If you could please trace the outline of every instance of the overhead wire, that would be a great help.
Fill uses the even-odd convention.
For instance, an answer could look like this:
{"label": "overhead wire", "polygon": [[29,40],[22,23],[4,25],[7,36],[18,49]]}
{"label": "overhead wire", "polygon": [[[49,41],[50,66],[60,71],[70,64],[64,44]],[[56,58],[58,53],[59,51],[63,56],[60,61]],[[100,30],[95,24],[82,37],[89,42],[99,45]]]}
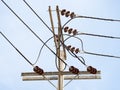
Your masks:
{"label": "overhead wire", "polygon": [[57,88],[48,78],[44,75],[42,76],[46,79],[48,79],[47,80],[51,85],[57,89]]}
{"label": "overhead wire", "polygon": [[75,19],[79,19],[83,18],[92,19],[105,21],[109,21],[112,22],[110,21],[116,22],[120,22],[120,20],[116,19],[109,19],[105,18],[95,17],[87,16],[80,15],[76,16],[73,16],[75,17],[71,18],[64,24],[62,30],[64,27],[65,26],[70,22]]}
{"label": "overhead wire", "polygon": [[1,32],[0,33],[8,42],[20,55],[31,65],[33,66],[33,65],[29,60],[28,58],[24,56],[20,50],[16,48],[10,40]]}
{"label": "overhead wire", "polygon": [[101,37],[114,39],[120,39],[120,37],[109,36],[103,35],[94,34],[81,32],[76,35],[85,35],[90,36]]}
{"label": "overhead wire", "polygon": [[[41,20],[44,25],[53,33],[53,31],[51,29],[43,20],[35,11],[36,10],[32,10],[34,9],[24,0],[23,0],[24,2],[30,9],[39,19],[40,20]],[[55,34],[54,33],[54,35],[55,35]]]}
{"label": "overhead wire", "polygon": [[111,21],[120,22],[120,20],[116,19],[110,19],[97,17],[85,16],[79,15],[74,18],[83,18],[94,19],[98,20]]}
{"label": "overhead wire", "polygon": [[116,19],[110,19],[97,17],[86,16],[78,15],[80,16],[75,16],[67,21],[64,25],[64,26],[71,21],[78,18],[79,19],[83,18],[92,19],[105,21],[108,21],[113,22],[111,21],[116,22],[120,22],[120,20]]}
{"label": "overhead wire", "polygon": [[[47,45],[48,41],[49,41],[54,37],[50,37],[45,43],[45,44],[43,44],[39,51],[36,61],[32,64],[35,65],[37,63],[40,57],[42,50],[45,45],[46,43]],[[57,69],[60,70],[58,69],[57,60],[57,55],[55,58],[55,64]],[[65,70],[66,66],[66,64],[64,68],[63,70]]]}
{"label": "overhead wire", "polygon": [[104,54],[96,53],[85,51],[84,52],[84,53],[92,55],[101,56],[105,57],[118,58],[120,59],[120,56],[116,56]]}
{"label": "overhead wire", "polygon": [[46,43],[47,45],[47,42],[51,40],[53,37],[50,37],[47,41],[46,40],[40,49],[36,60],[33,64],[34,65],[37,63],[40,57],[42,50],[45,45]]}
{"label": "overhead wire", "polygon": [[78,76],[80,76],[78,75],[80,74],[76,75],[64,85],[64,88],[69,84]]}
{"label": "overhead wire", "polygon": [[[86,33],[79,33],[76,35],[85,35],[92,36],[101,37],[114,39],[120,39],[120,37],[116,37],[103,35],[94,34]],[[120,56],[115,56],[111,55],[101,54],[90,52],[84,51],[84,53],[98,56],[110,57],[115,58],[120,58]]]}

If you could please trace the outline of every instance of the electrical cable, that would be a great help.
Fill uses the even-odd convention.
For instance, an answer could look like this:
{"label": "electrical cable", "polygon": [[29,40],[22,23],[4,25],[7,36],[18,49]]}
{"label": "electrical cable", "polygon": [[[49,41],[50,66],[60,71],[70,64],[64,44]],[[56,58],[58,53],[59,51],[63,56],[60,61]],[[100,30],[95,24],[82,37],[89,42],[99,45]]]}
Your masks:
{"label": "electrical cable", "polygon": [[[36,10],[32,10],[34,9],[24,0],[23,0],[24,2],[30,9],[39,19],[40,20],[41,20],[44,25],[53,33],[53,31],[51,29],[43,20],[35,11]],[[54,33],[54,35],[55,35],[55,34]]]}
{"label": "electrical cable", "polygon": [[101,18],[97,17],[85,16],[80,15],[73,18],[86,18],[99,20],[110,21],[120,22],[120,20],[114,19]]}
{"label": "electrical cable", "polygon": [[84,51],[84,53],[92,55],[100,56],[109,57],[116,58],[120,58],[120,56],[115,56],[111,55],[101,54],[90,52]]}
{"label": "electrical cable", "polygon": [[[51,40],[53,37],[50,37],[45,43],[45,44],[43,44],[39,51],[38,57],[37,58],[35,62],[35,63],[32,64],[35,65],[38,61],[39,59],[43,48],[47,42]],[[55,64],[57,69],[59,70],[57,63],[57,55],[55,58]],[[66,64],[64,68],[63,70],[67,69],[66,68]]]}
{"label": "electrical cable", "polygon": [[1,32],[0,31],[1,34],[9,43],[21,56],[31,65],[33,66],[33,64],[21,53],[22,52],[18,50],[8,38]]}
{"label": "electrical cable", "polygon": [[79,76],[79,74],[77,75],[66,83],[64,86],[64,88],[70,83],[78,76]]}
{"label": "electrical cable", "polygon": [[[40,49],[37,59],[33,65],[35,65],[38,61],[39,59],[43,48],[47,42],[51,40],[53,37],[49,38],[45,43],[45,44],[44,43]],[[55,58],[55,64],[57,69],[59,70],[57,63],[57,55]],[[65,70],[66,66],[65,64],[65,68],[62,70]]]}
{"label": "electrical cable", "polygon": [[[44,45],[44,41],[31,29],[19,16],[6,4],[8,3],[6,3],[2,0],[1,0],[6,7],[19,19],[28,29],[29,30],[42,42]],[[55,52],[49,47],[45,44],[46,47],[55,55],[64,63],[67,65],[67,63],[61,59],[61,58],[57,56]]]}
{"label": "electrical cable", "polygon": [[42,76],[46,79],[47,79],[50,84],[57,89],[57,88],[48,78],[43,75]]}
{"label": "electrical cable", "polygon": [[40,49],[36,60],[33,64],[34,65],[37,63],[40,57],[42,50],[46,43],[52,39],[54,37],[51,37],[45,42],[44,43]]}
{"label": "electrical cable", "polygon": [[78,35],[83,35],[92,36],[101,37],[114,39],[120,39],[120,37],[109,36],[103,35],[94,34],[86,33],[81,33],[83,32],[76,34]]}

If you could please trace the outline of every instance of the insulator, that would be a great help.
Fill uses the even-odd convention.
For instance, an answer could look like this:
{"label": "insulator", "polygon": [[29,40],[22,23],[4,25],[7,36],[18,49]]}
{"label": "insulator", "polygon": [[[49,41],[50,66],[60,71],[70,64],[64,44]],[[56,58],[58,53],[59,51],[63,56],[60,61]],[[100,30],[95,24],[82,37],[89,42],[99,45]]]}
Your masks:
{"label": "insulator", "polygon": [[76,73],[74,74],[79,74],[79,69],[76,68]]}
{"label": "insulator", "polygon": [[66,18],[67,17],[70,15],[70,11],[67,11],[65,14]]}
{"label": "insulator", "polygon": [[71,34],[73,29],[71,27],[68,31],[69,34]]}
{"label": "insulator", "polygon": [[69,71],[72,72],[73,71],[75,67],[74,66],[70,66]]}
{"label": "insulator", "polygon": [[65,27],[64,30],[64,32],[67,32],[69,28],[70,27]]}
{"label": "insulator", "polygon": [[92,67],[93,66],[88,66],[87,69],[87,71],[91,73],[92,74],[96,74],[97,73],[97,69]]}
{"label": "insulator", "polygon": [[70,15],[71,19],[75,17],[75,15],[73,11]]}
{"label": "insulator", "polygon": [[75,68],[72,73],[77,74],[79,74],[79,69]]}
{"label": "insulator", "polygon": [[75,47],[73,47],[69,50],[73,53],[75,51]]}
{"label": "insulator", "polygon": [[88,72],[91,72],[93,67],[92,66],[88,66],[87,69]]}
{"label": "insulator", "polygon": [[37,66],[36,65],[33,69],[33,71],[41,75],[45,73],[44,72],[43,69],[42,69]]}
{"label": "insulator", "polygon": [[78,47],[75,51],[76,54],[81,51],[79,49]]}
{"label": "insulator", "polygon": [[67,50],[70,50],[71,46],[72,45],[68,45],[67,48]]}
{"label": "insulator", "polygon": [[95,67],[94,69],[93,67],[92,74],[96,74],[97,73],[97,69]]}
{"label": "insulator", "polygon": [[61,15],[65,15],[66,9],[64,9],[61,11]]}
{"label": "insulator", "polygon": [[35,72],[40,68],[37,66],[36,65],[33,69],[34,72],[35,70]]}
{"label": "insulator", "polygon": [[78,33],[76,29],[73,31],[73,35],[76,35]]}
{"label": "insulator", "polygon": [[73,66],[72,65],[69,69],[69,71],[73,73],[74,74],[79,74],[79,69],[78,69]]}

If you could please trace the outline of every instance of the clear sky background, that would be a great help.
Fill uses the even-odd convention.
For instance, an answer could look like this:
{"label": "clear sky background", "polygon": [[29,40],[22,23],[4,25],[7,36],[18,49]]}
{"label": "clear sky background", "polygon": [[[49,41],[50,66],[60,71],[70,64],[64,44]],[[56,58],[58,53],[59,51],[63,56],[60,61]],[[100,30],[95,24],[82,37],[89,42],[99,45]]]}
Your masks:
{"label": "clear sky background", "polygon": [[[0,86],[0,90],[50,90],[57,90],[47,81],[22,81],[21,72],[31,72],[33,68],[25,61],[23,57],[19,55],[15,49],[0,35]],[[51,6],[54,11],[57,4],[60,9],[64,9],[69,10],[74,12],[78,15],[92,16],[106,18],[120,19],[120,0],[26,0],[44,21],[50,26],[50,22],[48,10],[48,6]],[[120,59],[114,58],[96,56],[84,54],[78,54],[83,56],[85,60],[87,65],[91,65],[101,71],[101,79],[97,80],[74,80],[68,85],[63,89],[66,90],[120,90],[120,76],[119,78],[120,72]],[[43,44],[18,20],[4,4],[0,0],[0,31],[4,33],[8,38],[32,63],[34,63],[38,55],[40,49]],[[115,22],[103,21],[87,19],[76,19],[69,23],[69,27],[75,28],[81,32],[91,33],[98,34],[120,37],[120,22]],[[31,11],[25,4],[22,0],[5,0],[6,3],[25,21],[34,31],[41,39],[45,41],[53,35],[46,27]],[[113,39],[93,37],[81,35],[82,36],[78,36],[83,40],[84,46],[84,50],[91,52],[120,56],[120,39]],[[42,68],[46,71],[56,71],[54,56],[45,46],[44,48],[37,64],[35,64]],[[86,67],[77,60],[78,59],[73,58],[67,53],[68,57],[66,62],[71,66],[72,65],[77,67],[81,70],[86,70]],[[66,42],[66,44],[71,44],[77,47],[81,47],[81,43],[75,39],[71,39]],[[53,40],[47,43],[50,48],[54,50],[55,46],[54,45]],[[61,17],[62,25],[70,18]],[[55,25],[57,28],[56,12],[53,12]],[[54,84],[57,85],[57,81],[53,81]]]}

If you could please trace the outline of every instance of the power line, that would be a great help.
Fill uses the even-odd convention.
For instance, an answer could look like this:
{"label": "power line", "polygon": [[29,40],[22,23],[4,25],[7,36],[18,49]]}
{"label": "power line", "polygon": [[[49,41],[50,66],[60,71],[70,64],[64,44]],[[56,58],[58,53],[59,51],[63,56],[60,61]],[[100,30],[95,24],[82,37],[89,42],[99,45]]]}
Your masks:
{"label": "power line", "polygon": [[85,16],[79,15],[73,18],[84,18],[93,19],[106,21],[111,21],[120,22],[120,20],[114,19],[110,19],[97,17]]}
{"label": "power line", "polygon": [[76,34],[79,35],[85,35],[90,36],[101,37],[114,39],[120,39],[120,37],[109,36],[103,35],[94,34],[81,32],[81,33]]}
{"label": "power line", "polygon": [[84,53],[92,55],[101,56],[106,57],[119,58],[120,58],[120,56],[116,56],[103,54],[96,53],[85,51],[82,52]]}
{"label": "power line", "polygon": [[36,10],[32,10],[34,9],[24,0],[23,0],[24,2],[30,9],[39,19],[40,20],[41,20],[44,25],[53,33],[51,29],[44,21],[35,11]]}
{"label": "power line", "polygon": [[21,53],[22,52],[18,50],[8,38],[1,32],[0,33],[9,43],[21,56],[31,65],[33,66],[33,64]]}

